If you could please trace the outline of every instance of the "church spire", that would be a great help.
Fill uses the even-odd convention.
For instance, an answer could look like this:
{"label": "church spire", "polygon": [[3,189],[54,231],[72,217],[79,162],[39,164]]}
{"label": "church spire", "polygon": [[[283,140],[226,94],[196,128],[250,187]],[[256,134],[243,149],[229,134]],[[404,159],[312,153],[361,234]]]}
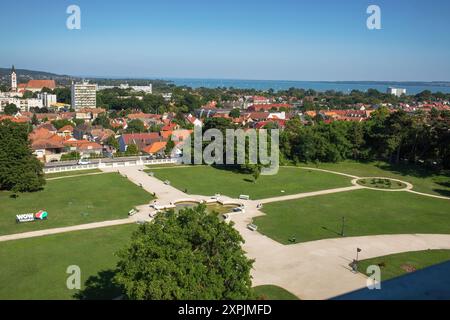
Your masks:
{"label": "church spire", "polygon": [[12,65],[12,73],[13,73],[17,72],[15,71],[15,67],[16,66]]}

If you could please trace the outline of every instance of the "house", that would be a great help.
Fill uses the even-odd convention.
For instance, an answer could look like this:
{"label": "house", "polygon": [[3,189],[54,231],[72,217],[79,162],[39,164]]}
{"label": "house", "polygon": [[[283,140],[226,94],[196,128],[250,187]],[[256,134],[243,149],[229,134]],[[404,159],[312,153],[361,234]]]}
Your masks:
{"label": "house", "polygon": [[202,127],[203,124],[202,121],[197,118],[191,114],[190,114],[186,116],[186,121],[191,124],[195,127]]}
{"label": "house", "polygon": [[95,127],[91,129],[90,134],[90,139],[88,140],[93,141],[102,144],[106,143],[106,142],[111,136],[115,136],[115,132],[109,129],[103,129],[105,128],[98,126],[100,127]]}
{"label": "house", "polygon": [[33,152],[40,161],[45,162],[59,161],[63,153],[65,153],[64,138],[57,135],[55,130],[53,133],[44,127],[39,127],[32,131],[29,135],[29,139],[31,142],[31,148]]}
{"label": "house", "polygon": [[159,133],[155,132],[151,133],[143,133],[123,134],[119,139],[119,150],[124,153],[127,149],[128,145],[132,144],[137,145],[138,149],[141,150],[155,142],[161,141],[163,139],[162,138]]}
{"label": "house", "polygon": [[86,156],[90,157],[94,155],[97,156],[102,154],[103,150],[103,146],[95,142],[93,142],[85,140],[78,140],[72,139],[74,140],[69,140],[65,141],[66,151],[71,152],[77,152],[82,156]]}
{"label": "house", "polygon": [[64,126],[57,131],[57,135],[61,137],[72,137],[73,135],[74,130],[73,126],[69,125],[65,125],[67,126]]}
{"label": "house", "polygon": [[271,100],[269,98],[262,96],[253,96],[252,99],[254,105],[258,105],[269,104],[271,103]]}
{"label": "house", "polygon": [[89,123],[84,123],[77,125],[74,129],[73,133],[73,137],[74,137],[79,140],[88,139],[89,136],[92,129],[92,125]]}
{"label": "house", "polygon": [[161,131],[161,134],[160,132],[163,141],[168,141],[166,140],[172,139],[172,141],[179,142],[186,140],[193,132],[193,130],[179,129],[181,130],[167,131]]}
{"label": "house", "polygon": [[76,116],[75,114],[76,119],[79,119],[84,120],[89,122],[93,121],[101,114],[105,113],[106,111],[105,109],[99,108],[83,108],[76,111]]}
{"label": "house", "polygon": [[163,126],[161,130],[164,131],[169,131],[176,130],[180,129],[180,126],[178,124],[171,122],[170,123],[165,125],[166,126]]}
{"label": "house", "polygon": [[290,104],[255,104],[246,109],[248,110],[246,111],[253,112],[266,112],[275,110],[278,111],[287,111],[293,109],[293,106]]}
{"label": "house", "polygon": [[247,115],[247,117],[248,119],[253,121],[255,122],[264,121],[268,119],[270,115],[270,113],[268,112],[252,112]]}
{"label": "house", "polygon": [[142,149],[143,152],[149,154],[149,155],[164,154],[167,143],[168,142],[162,141],[158,142],[155,142],[150,145],[147,146]]}

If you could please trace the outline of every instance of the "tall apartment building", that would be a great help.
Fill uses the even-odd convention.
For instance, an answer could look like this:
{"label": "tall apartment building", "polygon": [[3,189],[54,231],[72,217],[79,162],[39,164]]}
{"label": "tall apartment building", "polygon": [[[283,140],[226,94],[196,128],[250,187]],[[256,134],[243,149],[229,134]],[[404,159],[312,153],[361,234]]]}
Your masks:
{"label": "tall apartment building", "polygon": [[44,107],[49,108],[53,105],[57,103],[57,96],[53,94],[49,94],[46,92],[42,93],[40,93],[37,95],[38,99],[41,99]]}
{"label": "tall apartment building", "polygon": [[401,88],[397,88],[389,87],[387,91],[388,94],[394,95],[398,97],[402,96],[404,93],[406,96],[406,89]]}
{"label": "tall apartment building", "polygon": [[88,108],[96,108],[96,98],[97,84],[91,84],[88,82],[83,82],[81,83],[72,83],[71,92],[71,104],[72,108],[76,110]]}

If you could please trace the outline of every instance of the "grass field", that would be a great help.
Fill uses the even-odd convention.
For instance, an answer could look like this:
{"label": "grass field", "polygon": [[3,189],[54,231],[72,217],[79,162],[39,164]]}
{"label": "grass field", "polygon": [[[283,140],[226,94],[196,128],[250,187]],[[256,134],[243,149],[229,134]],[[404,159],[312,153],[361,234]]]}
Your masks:
{"label": "grass field", "polygon": [[[73,225],[115,219],[126,218],[129,210],[135,206],[148,203],[154,197],[117,173],[89,176],[82,176],[58,180],[48,181],[42,192],[20,194],[18,198],[11,198],[9,192],[0,192],[0,235],[18,233],[35,230]],[[32,213],[45,209],[49,215],[48,220],[21,224],[16,224],[15,219],[16,214]]]}
{"label": "grass field", "polygon": [[296,296],[284,289],[280,287],[272,285],[265,285],[261,286],[254,287],[254,291],[257,296],[257,299],[268,300],[299,300]]}
{"label": "grass field", "polygon": [[281,243],[290,244],[289,239],[294,236],[298,242],[303,242],[328,238],[335,238],[340,237],[342,225],[342,217],[345,217],[345,236],[358,236],[384,234],[439,233],[450,234],[450,201],[412,194],[407,192],[388,192],[369,190],[357,190],[348,192],[325,195],[289,201],[265,204],[263,210],[268,215],[255,218],[254,222],[258,227],[258,231],[272,238]]}
{"label": "grass field", "polygon": [[149,170],[155,173],[155,177],[163,181],[169,180],[173,186],[182,191],[187,190],[188,194],[207,195],[213,195],[217,193],[229,196],[235,198],[242,194],[250,195],[250,199],[259,199],[333,188],[351,186],[351,179],[343,176],[327,173],[317,171],[307,170],[291,167],[281,168],[277,175],[269,176],[261,176],[255,184],[251,175],[238,173],[206,166],[197,166],[195,167],[167,168]]}
{"label": "grass field", "polygon": [[[450,197],[450,174],[439,173],[434,173],[417,167],[409,166],[392,166],[383,162],[376,162],[364,163],[348,161],[335,164],[331,163],[320,163],[317,168],[332,170],[362,177],[383,177],[397,179],[411,183],[414,187],[413,190],[420,192]],[[316,167],[313,163],[307,166]]]}
{"label": "grass field", "polygon": [[86,170],[69,171],[63,172],[51,173],[45,174],[45,178],[47,179],[52,178],[62,177],[80,175],[84,175],[94,173],[101,173],[102,171],[98,169],[88,169]]}
{"label": "grass field", "polygon": [[60,234],[42,237],[4,242],[0,242],[0,259],[1,263],[0,282],[0,300],[9,299],[73,299],[77,291],[67,289],[66,282],[68,275],[66,271],[68,266],[73,265],[79,266],[81,270],[82,291],[85,287],[84,285],[88,278],[100,275],[95,282],[98,289],[89,291],[89,298],[100,298],[111,299],[116,297],[121,293],[114,286],[109,285],[117,259],[113,253],[126,246],[136,225],[126,225]]}
{"label": "grass field", "polygon": [[360,261],[359,266],[359,271],[365,273],[369,265],[380,265],[381,269],[381,281],[387,280],[434,265],[445,262],[450,260],[450,250],[428,250],[426,251],[420,251],[403,253],[370,259]]}

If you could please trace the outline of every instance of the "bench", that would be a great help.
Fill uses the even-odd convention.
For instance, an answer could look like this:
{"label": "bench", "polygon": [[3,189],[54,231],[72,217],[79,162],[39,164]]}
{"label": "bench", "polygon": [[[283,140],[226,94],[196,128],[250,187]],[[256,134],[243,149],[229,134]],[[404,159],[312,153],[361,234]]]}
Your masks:
{"label": "bench", "polygon": [[258,227],[254,224],[249,224],[248,223],[247,228],[252,231],[257,231]]}
{"label": "bench", "polygon": [[241,195],[240,194],[239,199],[244,200],[249,200],[250,198],[250,196],[248,195]]}
{"label": "bench", "polygon": [[133,209],[129,211],[128,214],[130,216],[132,216],[138,213],[139,212],[135,209]]}

